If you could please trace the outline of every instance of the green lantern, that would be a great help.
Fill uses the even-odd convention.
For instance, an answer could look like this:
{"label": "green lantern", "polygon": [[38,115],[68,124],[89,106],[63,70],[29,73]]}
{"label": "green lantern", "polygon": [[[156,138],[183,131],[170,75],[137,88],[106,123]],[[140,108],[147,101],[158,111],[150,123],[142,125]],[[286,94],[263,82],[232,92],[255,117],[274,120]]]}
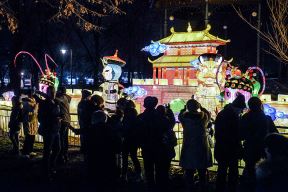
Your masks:
{"label": "green lantern", "polygon": [[186,104],[186,103],[183,99],[177,98],[179,99],[175,99],[170,102],[170,106],[171,110],[175,113],[179,113],[183,108],[184,110],[184,108]]}

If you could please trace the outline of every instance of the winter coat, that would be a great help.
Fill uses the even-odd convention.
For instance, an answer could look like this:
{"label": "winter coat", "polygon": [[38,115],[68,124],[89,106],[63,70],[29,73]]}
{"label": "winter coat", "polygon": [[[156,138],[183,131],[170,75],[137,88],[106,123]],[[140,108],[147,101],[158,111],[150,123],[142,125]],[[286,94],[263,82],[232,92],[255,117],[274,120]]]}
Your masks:
{"label": "winter coat", "polygon": [[231,160],[239,159],[241,155],[242,151],[239,133],[240,115],[240,114],[231,104],[226,105],[223,110],[219,112],[216,118],[215,123],[215,145],[214,154],[215,158],[217,161],[228,162]]}
{"label": "winter coat", "polygon": [[244,160],[248,160],[257,161],[261,158],[265,157],[264,146],[264,140],[266,136],[270,133],[278,133],[278,132],[273,121],[272,121],[271,117],[265,115],[263,111],[250,111],[244,115],[243,116],[240,122],[240,127],[241,139],[244,140]]}
{"label": "winter coat", "polygon": [[124,110],[123,127],[123,134],[124,142],[130,145],[139,146],[139,141],[138,136],[139,138],[139,128],[137,125],[137,112],[135,108],[128,108]]}
{"label": "winter coat", "polygon": [[207,115],[203,112],[196,113],[190,112],[184,112],[182,111],[179,115],[179,119],[183,127],[183,143],[181,151],[180,166],[185,169],[205,169],[212,166],[212,155],[211,150],[209,146],[207,138],[206,129],[208,119]]}
{"label": "winter coat", "polygon": [[62,116],[61,119],[62,119],[62,123],[63,125],[61,126],[67,127],[67,125],[69,125],[71,121],[70,112],[70,107],[71,97],[69,95],[63,94],[64,95],[60,94],[62,95],[57,95],[56,99],[57,99],[59,104]]}
{"label": "winter coat", "polygon": [[63,116],[61,113],[59,101],[56,99],[50,100],[52,99],[46,98],[45,100],[35,97],[35,98],[39,104],[38,117],[40,124],[39,128],[38,133],[42,135],[51,134],[59,134],[59,133],[61,126],[61,117]]}
{"label": "winter coat", "polygon": [[27,135],[36,135],[38,131],[38,105],[35,100],[34,98],[25,98],[25,100],[23,103],[23,122],[24,134]]}
{"label": "winter coat", "polygon": [[20,105],[13,106],[12,109],[10,116],[10,120],[8,126],[10,130],[8,130],[12,133],[19,132],[22,126],[23,118],[23,108],[22,104],[18,104]]}
{"label": "winter coat", "polygon": [[167,129],[163,124],[159,115],[155,109],[147,110],[147,109],[137,117],[137,123],[139,127],[140,131],[139,138],[140,144],[142,151],[142,155],[147,156],[149,156],[153,158],[158,158],[163,152],[163,148],[165,148],[163,141],[164,134]]}

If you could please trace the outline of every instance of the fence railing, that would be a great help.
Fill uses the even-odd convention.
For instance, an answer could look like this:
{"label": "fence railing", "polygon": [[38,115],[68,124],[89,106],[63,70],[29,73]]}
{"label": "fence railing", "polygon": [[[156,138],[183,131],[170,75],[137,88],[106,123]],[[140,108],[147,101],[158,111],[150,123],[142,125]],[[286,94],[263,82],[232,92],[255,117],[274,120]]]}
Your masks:
{"label": "fence railing", "polygon": [[[2,109],[0,107],[0,130],[2,130],[2,134],[4,135],[8,135],[9,130],[8,125],[10,117],[11,109],[6,109],[8,108]],[[180,160],[181,152],[183,137],[183,132],[181,124],[178,121],[175,126],[174,129],[178,141],[176,142],[178,143],[176,147],[175,148],[176,153],[176,157],[172,160],[177,162]],[[68,133],[69,139],[69,145],[79,147],[80,145],[80,137],[79,135],[75,135],[70,129]],[[71,113],[71,125],[76,128],[79,128],[78,119],[78,117],[76,113]],[[284,126],[277,126],[277,128],[281,134],[288,135],[288,127]],[[36,141],[39,142],[43,142],[43,139],[41,135],[36,135]],[[243,161],[239,161],[239,167],[243,167],[244,166],[244,162]],[[24,133],[22,128],[19,135],[23,137],[24,137]],[[215,157],[214,156],[214,149],[212,149],[212,157]],[[213,159],[213,163],[217,165],[217,163],[214,158]]]}

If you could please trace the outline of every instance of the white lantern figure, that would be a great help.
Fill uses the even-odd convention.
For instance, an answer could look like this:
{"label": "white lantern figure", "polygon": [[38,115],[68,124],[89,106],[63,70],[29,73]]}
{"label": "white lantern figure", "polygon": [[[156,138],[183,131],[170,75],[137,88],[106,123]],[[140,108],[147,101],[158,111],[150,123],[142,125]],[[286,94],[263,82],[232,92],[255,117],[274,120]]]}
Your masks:
{"label": "white lantern figure", "polygon": [[112,110],[112,111],[116,109],[116,104],[119,98],[119,93],[118,95],[119,89],[119,79],[122,73],[122,68],[126,63],[126,62],[118,57],[118,50],[116,50],[115,54],[112,56],[107,56],[103,57],[102,61],[104,68],[102,74],[106,82],[101,85],[103,89],[102,96],[105,102],[105,108]]}

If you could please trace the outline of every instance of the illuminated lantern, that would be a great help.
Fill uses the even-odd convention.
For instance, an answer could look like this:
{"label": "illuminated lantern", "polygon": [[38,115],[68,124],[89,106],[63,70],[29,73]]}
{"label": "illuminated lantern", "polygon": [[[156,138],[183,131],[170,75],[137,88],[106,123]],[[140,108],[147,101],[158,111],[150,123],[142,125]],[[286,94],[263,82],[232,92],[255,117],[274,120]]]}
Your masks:
{"label": "illuminated lantern", "polygon": [[134,100],[138,98],[141,98],[147,95],[147,91],[144,89],[138,86],[133,86],[131,87],[126,88],[122,91],[130,98],[128,99],[132,99]]}
{"label": "illuminated lantern", "polygon": [[107,56],[103,57],[102,61],[104,68],[102,74],[106,82],[101,85],[103,89],[102,96],[105,102],[105,108],[112,110],[116,110],[116,103],[119,98],[119,93],[118,95],[119,89],[119,79],[122,73],[122,67],[124,67],[126,63],[126,62],[119,58],[118,55],[118,50],[116,50],[115,54],[112,56]]}
{"label": "illuminated lantern", "polygon": [[56,67],[58,66],[54,60],[47,54],[44,55],[46,67],[45,74],[41,66],[35,57],[30,53],[26,51],[21,51],[17,53],[14,59],[14,66],[16,66],[16,62],[19,55],[25,54],[30,56],[37,65],[42,75],[41,75],[39,83],[39,90],[42,92],[47,93],[47,90],[48,86],[54,86],[57,91],[59,84],[59,83],[56,73],[51,71],[48,64],[48,59],[54,63]]}
{"label": "illuminated lantern", "polygon": [[174,113],[178,113],[185,107],[186,103],[183,99],[178,99],[180,98],[172,100],[169,104],[170,104],[170,107],[173,112]]}
{"label": "illuminated lantern", "polygon": [[164,44],[162,44],[159,42],[158,41],[156,42],[151,41],[151,44],[149,46],[145,46],[142,50],[143,51],[148,52],[153,56],[157,56],[165,52],[168,48],[168,46]]}
{"label": "illuminated lantern", "polygon": [[240,94],[244,95],[246,101],[247,101],[251,98],[253,87],[253,86],[250,80],[245,78],[241,78],[239,79],[234,77],[229,79],[228,79],[225,84],[224,91],[224,97],[226,101],[230,103]]}

